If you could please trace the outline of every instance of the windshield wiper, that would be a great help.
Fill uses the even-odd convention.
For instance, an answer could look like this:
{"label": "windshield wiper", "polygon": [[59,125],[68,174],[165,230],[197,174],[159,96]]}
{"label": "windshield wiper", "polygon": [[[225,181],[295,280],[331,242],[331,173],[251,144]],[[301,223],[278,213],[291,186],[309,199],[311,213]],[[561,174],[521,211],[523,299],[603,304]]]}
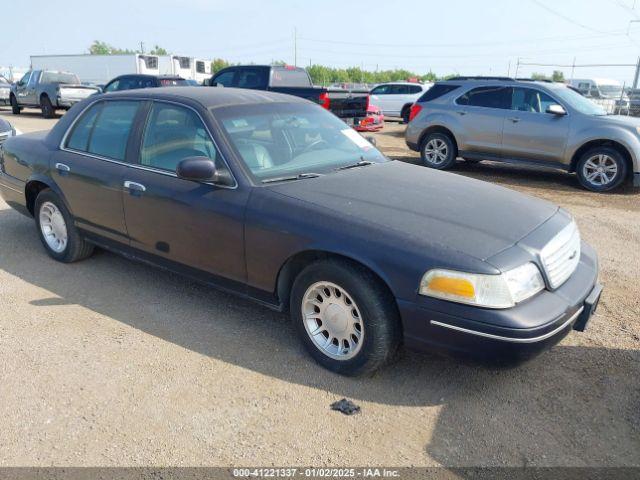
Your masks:
{"label": "windshield wiper", "polygon": [[370,165],[374,163],[375,162],[365,160],[361,157],[360,161],[356,162],[358,163],[351,164],[344,166],[339,167],[334,170],[338,171],[343,170],[360,167]]}
{"label": "windshield wiper", "polygon": [[322,174],[314,173],[302,173],[295,175],[278,177],[267,179],[262,181],[262,183],[273,183],[283,181],[288,181],[320,177]]}

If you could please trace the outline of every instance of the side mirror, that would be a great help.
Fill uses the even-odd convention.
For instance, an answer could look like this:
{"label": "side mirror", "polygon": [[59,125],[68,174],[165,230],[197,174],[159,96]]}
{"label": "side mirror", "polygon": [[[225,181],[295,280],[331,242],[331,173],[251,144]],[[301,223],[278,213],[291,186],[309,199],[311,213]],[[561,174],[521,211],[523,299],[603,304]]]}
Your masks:
{"label": "side mirror", "polygon": [[560,105],[556,104],[552,104],[547,108],[546,113],[555,115],[559,116],[563,116],[567,114],[566,110]]}
{"label": "side mirror", "polygon": [[225,185],[231,185],[233,180],[228,172],[220,172],[216,169],[215,164],[212,160],[207,157],[201,156],[196,156],[183,159],[177,166],[176,173],[179,178],[192,181],[205,182],[210,182],[219,183]]}

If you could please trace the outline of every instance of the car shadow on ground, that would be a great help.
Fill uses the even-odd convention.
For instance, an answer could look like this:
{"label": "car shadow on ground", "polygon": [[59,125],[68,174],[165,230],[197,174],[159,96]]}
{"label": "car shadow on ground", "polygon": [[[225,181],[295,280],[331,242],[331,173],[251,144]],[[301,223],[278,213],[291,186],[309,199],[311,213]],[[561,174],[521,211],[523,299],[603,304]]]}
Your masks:
{"label": "car shadow on ground", "polygon": [[640,393],[637,382],[640,369],[640,352],[605,348],[560,345],[529,363],[513,369],[493,369],[435,356],[404,352],[394,364],[368,378],[346,378],[327,372],[311,361],[299,344],[286,316],[213,289],[106,252],[98,252],[88,260],[70,265],[58,263],[47,256],[37,237],[34,222],[10,210],[0,210],[0,269],[43,290],[43,297],[27,300],[31,305],[44,308],[75,304],[189,350],[287,382],[311,387],[359,402],[369,402],[400,407],[436,406],[440,408],[437,423],[424,452],[444,465],[607,464],[619,465],[640,464]]}

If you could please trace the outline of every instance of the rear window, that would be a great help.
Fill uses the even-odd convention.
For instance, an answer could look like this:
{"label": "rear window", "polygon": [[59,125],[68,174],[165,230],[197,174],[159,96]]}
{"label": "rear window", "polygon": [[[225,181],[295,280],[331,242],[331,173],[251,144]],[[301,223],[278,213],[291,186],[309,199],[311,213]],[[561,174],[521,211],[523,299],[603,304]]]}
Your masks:
{"label": "rear window", "polygon": [[475,88],[467,92],[457,99],[457,103],[460,105],[464,105],[500,109],[511,109],[512,93],[511,87],[490,86]]}
{"label": "rear window", "polygon": [[160,79],[160,85],[163,86],[188,86],[188,82],[184,79],[179,78],[173,79],[168,79],[164,78],[166,79]]}
{"label": "rear window", "polygon": [[459,88],[459,85],[443,84],[435,84],[421,96],[418,102],[426,102],[434,100],[446,94]]}
{"label": "rear window", "polygon": [[74,74],[63,72],[56,72],[46,71],[42,74],[41,83],[47,83],[70,84],[79,84],[80,82],[77,76]]}
{"label": "rear window", "polygon": [[271,81],[271,86],[280,87],[311,87],[312,85],[309,76],[305,70],[297,68],[289,68],[286,67],[282,68],[275,68],[272,70]]}

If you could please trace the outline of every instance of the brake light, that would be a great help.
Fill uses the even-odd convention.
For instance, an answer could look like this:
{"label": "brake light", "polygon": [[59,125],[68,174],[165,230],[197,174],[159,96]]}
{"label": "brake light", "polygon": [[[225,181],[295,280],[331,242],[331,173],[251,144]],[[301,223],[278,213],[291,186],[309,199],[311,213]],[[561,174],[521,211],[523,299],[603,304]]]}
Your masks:
{"label": "brake light", "polygon": [[319,102],[322,107],[328,110],[329,110],[330,106],[330,100],[328,92],[324,92],[320,94],[319,98]]}
{"label": "brake light", "polygon": [[413,104],[410,109],[409,118],[409,122],[413,120],[420,112],[422,110],[422,106],[421,106],[417,104]]}

